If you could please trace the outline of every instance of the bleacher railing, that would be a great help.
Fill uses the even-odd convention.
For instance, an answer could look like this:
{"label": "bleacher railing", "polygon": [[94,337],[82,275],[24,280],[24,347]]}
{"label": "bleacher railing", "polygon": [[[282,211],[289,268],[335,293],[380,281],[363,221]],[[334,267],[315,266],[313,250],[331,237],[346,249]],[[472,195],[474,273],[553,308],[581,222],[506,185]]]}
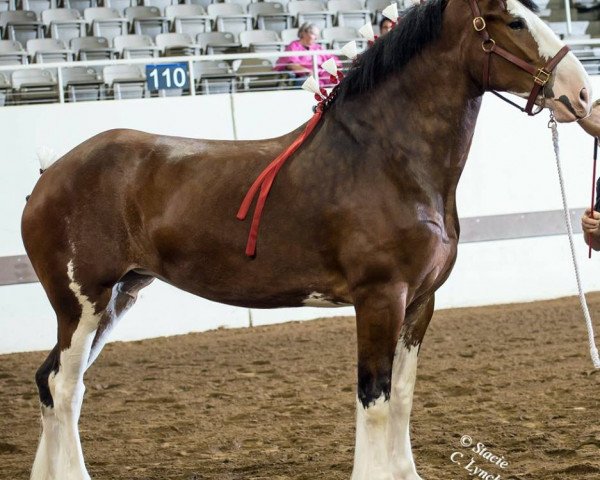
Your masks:
{"label": "bleacher railing", "polygon": [[[266,90],[279,90],[299,88],[305,77],[297,77],[290,71],[275,71],[273,67],[280,57],[297,57],[300,53],[287,51],[281,52],[262,52],[183,56],[174,56],[124,59],[47,63],[35,63],[24,65],[8,65],[0,66],[0,73],[4,73],[10,79],[12,73],[20,71],[43,70],[52,72],[54,83],[48,86],[49,97],[42,94],[39,103],[73,102],[89,100],[105,100],[125,98],[139,98],[139,92],[132,95],[131,91],[135,86],[143,90],[142,98],[176,95],[181,96],[192,96],[203,94]],[[170,90],[164,89],[151,90],[147,87],[145,72],[141,71],[140,77],[132,79],[118,79],[112,84],[107,84],[101,73],[104,67],[118,65],[141,66],[167,64],[186,64],[186,88]],[[82,67],[95,69],[98,79],[96,83],[103,94],[96,97],[78,94],[74,94],[65,79],[65,72],[74,67]],[[583,64],[589,74],[600,74],[600,39],[589,39],[574,38],[565,40]],[[313,56],[312,75],[319,80],[317,57],[324,54],[335,54],[347,68],[351,63],[341,55],[340,50],[318,50],[301,52],[302,56]],[[15,105],[37,103],[35,93],[20,100],[21,91],[7,87],[4,89],[5,105]],[[209,68],[202,68],[208,62],[223,62],[226,70],[213,71]],[[269,65],[244,65],[243,60],[267,60]],[[74,82],[75,87],[85,86],[85,82]]]}
{"label": "bleacher railing", "polygon": [[[19,71],[43,70],[53,72],[55,84],[51,93],[56,97],[42,99],[42,103],[81,101],[66,94],[68,83],[64,74],[75,67],[93,68],[98,74],[98,82],[106,91],[106,95],[96,100],[107,100],[113,98],[134,98],[130,96],[110,94],[114,90],[113,86],[119,83],[120,89],[128,85],[144,85],[144,97],[178,95],[191,95],[256,90],[277,90],[293,88],[299,88],[306,76],[296,76],[291,70],[275,71],[274,66],[280,57],[312,56],[312,75],[319,81],[317,57],[324,54],[336,55],[346,68],[351,64],[338,50],[316,50],[303,52],[286,51],[282,52],[270,51],[261,52],[184,56],[150,57],[144,58],[45,63],[35,63],[23,65],[10,65],[0,66],[0,73],[4,72],[7,77]],[[118,65],[137,66],[162,65],[168,64],[186,64],[187,87],[170,91],[158,89],[152,90],[147,89],[145,72],[141,71],[141,76],[136,78],[121,78],[107,84],[100,72],[106,67]],[[222,62],[226,71],[218,68],[216,72],[202,66],[208,63]],[[258,65],[244,65],[244,60],[267,60],[270,64]],[[15,98],[9,98],[11,104],[37,103],[34,101],[19,101]],[[12,95],[20,95],[19,88],[14,88]],[[219,88],[210,87],[215,85]]]}

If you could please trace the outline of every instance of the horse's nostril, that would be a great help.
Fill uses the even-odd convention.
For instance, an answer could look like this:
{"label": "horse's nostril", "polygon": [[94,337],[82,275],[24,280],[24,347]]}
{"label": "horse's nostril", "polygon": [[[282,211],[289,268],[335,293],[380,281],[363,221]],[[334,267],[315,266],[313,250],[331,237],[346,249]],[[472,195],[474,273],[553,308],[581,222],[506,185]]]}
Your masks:
{"label": "horse's nostril", "polygon": [[581,102],[585,105],[587,105],[589,98],[588,93],[586,88],[582,88],[580,92],[580,98]]}

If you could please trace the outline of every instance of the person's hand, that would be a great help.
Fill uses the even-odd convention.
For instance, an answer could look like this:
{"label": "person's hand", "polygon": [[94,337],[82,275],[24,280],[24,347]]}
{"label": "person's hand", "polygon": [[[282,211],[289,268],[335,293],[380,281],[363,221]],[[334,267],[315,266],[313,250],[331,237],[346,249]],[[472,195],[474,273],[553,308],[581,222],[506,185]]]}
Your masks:
{"label": "person's hand", "polygon": [[591,234],[596,236],[600,235],[600,213],[596,211],[593,211],[593,218],[591,215],[591,209],[587,208],[584,214],[581,219],[582,229],[586,234]]}
{"label": "person's hand", "polygon": [[288,65],[288,69],[296,73],[301,74],[309,74],[313,71],[298,64],[293,64],[293,63]]}

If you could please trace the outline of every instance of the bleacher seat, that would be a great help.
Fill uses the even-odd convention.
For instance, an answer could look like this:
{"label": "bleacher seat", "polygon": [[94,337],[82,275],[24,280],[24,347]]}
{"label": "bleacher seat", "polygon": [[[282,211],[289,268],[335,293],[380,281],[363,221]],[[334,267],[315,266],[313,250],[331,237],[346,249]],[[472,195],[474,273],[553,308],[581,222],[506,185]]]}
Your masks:
{"label": "bleacher seat", "polygon": [[171,5],[165,8],[165,15],[171,23],[171,29],[178,33],[186,33],[194,37],[199,33],[211,31],[211,24],[210,17],[206,13],[204,9],[201,5],[181,4],[183,5]]}
{"label": "bleacher seat", "polygon": [[28,56],[27,52],[23,49],[22,45],[18,41],[10,40],[0,40],[0,65],[20,65],[28,63]]}
{"label": "bleacher seat", "polygon": [[360,36],[357,29],[350,27],[330,27],[332,28],[327,28],[322,31],[322,37],[327,43],[328,48],[334,49],[338,49],[351,40],[357,41],[357,48],[366,47],[368,42]]}
{"label": "bleacher seat", "polygon": [[93,36],[102,37],[106,38],[111,43],[114,37],[127,34],[129,30],[129,24],[128,20],[122,17],[117,9],[105,7],[93,7],[91,8],[86,8],[84,12],[84,17],[87,23],[91,25],[90,32]]}
{"label": "bleacher seat", "polygon": [[114,38],[114,48],[119,54],[121,58],[129,59],[130,58],[150,58],[159,56],[160,51],[149,36],[133,34],[134,35],[128,35],[118,36]]}
{"label": "bleacher seat", "polygon": [[102,99],[103,87],[103,83],[98,74],[94,69],[89,67],[76,66],[69,68],[62,69],[62,81],[65,94],[66,100],[70,102],[87,101],[94,101]]}
{"label": "bleacher seat", "polygon": [[125,16],[125,10],[130,7],[139,5],[138,4],[137,0],[104,0],[103,3],[105,7],[113,8],[117,10],[122,15],[120,16]]}
{"label": "bleacher seat", "polygon": [[[372,19],[374,24],[379,24],[383,17],[381,12],[388,6],[393,3],[389,0],[366,0],[366,9],[372,13]],[[398,5],[399,11],[402,5]],[[398,2],[393,2],[394,4]]]}
{"label": "bleacher seat", "polygon": [[36,63],[46,63],[69,62],[74,60],[74,52],[66,48],[66,47],[63,41],[56,39],[47,38],[43,39],[36,39],[28,40],[26,47],[30,58]]}
{"label": "bleacher seat", "polygon": [[[572,21],[571,24],[571,37],[585,37],[587,29],[589,28],[590,22],[588,21]],[[548,22],[551,29],[558,35],[564,38],[568,36],[567,26],[567,22]]]}
{"label": "bleacher seat", "polygon": [[358,29],[367,23],[372,21],[371,15],[370,11],[362,8],[362,0],[329,0],[328,5],[328,10],[332,12],[336,15],[335,23],[339,26],[343,26],[352,27]]}
{"label": "bleacher seat", "polygon": [[239,36],[242,47],[248,48],[253,52],[263,52],[284,51],[285,45],[281,40],[277,32],[268,30],[253,30],[249,31],[241,32]]}
{"label": "bleacher seat", "polygon": [[53,0],[21,0],[21,8],[24,10],[32,11],[36,13],[38,19],[41,20],[41,13],[45,10],[53,8],[56,8],[56,2]]}
{"label": "bleacher seat", "polygon": [[110,47],[107,39],[103,37],[90,36],[88,37],[81,37],[73,38],[70,42],[70,48],[74,51],[77,58],[82,61],[93,60],[111,60],[116,58],[116,50]]}
{"label": "bleacher seat", "polygon": [[280,36],[283,42],[287,45],[296,40],[298,40],[298,28],[291,28],[283,30],[281,33],[280,31]]}
{"label": "bleacher seat", "polygon": [[203,7],[205,11],[206,11],[208,7],[207,6],[215,2],[212,0],[185,0],[185,4],[199,5]]}
{"label": "bleacher seat", "polygon": [[256,29],[269,30],[280,32],[285,29],[293,27],[294,21],[294,17],[285,11],[283,5],[277,2],[260,2],[256,3],[252,3],[248,5],[248,13],[254,17]]}
{"label": "bleacher seat", "polygon": [[97,7],[97,0],[63,0],[64,8],[70,9],[74,9],[79,11],[81,17],[85,16],[84,15],[85,8],[90,8]]}
{"label": "bleacher seat", "polygon": [[242,7],[243,11],[247,11],[250,4],[253,3],[254,0],[222,0],[226,3],[234,3],[239,5]]}
{"label": "bleacher seat", "polygon": [[321,30],[333,26],[333,13],[326,10],[323,4],[320,0],[293,0],[288,3],[288,12],[296,17],[296,25],[301,25],[304,23],[311,23],[316,25]]}
{"label": "bleacher seat", "polygon": [[146,86],[146,77],[140,68],[135,65],[112,65],[103,68],[103,76],[105,84],[110,88],[110,91],[115,99],[121,99],[142,98],[148,96],[148,92]]}
{"label": "bleacher seat", "polygon": [[281,3],[286,11],[287,11],[287,6],[289,2],[289,0],[262,0],[266,3],[276,2]]}
{"label": "bleacher seat", "polygon": [[213,21],[217,31],[232,33],[237,39],[237,37],[241,31],[252,30],[253,23],[253,19],[252,15],[244,13],[243,7],[235,3],[223,3],[219,4],[215,3],[208,6],[208,14]]}
{"label": "bleacher seat", "polygon": [[167,33],[157,35],[155,40],[157,48],[159,48],[164,56],[187,56],[200,55],[200,47],[194,44],[190,35],[183,33]]}
{"label": "bleacher seat", "polygon": [[55,102],[59,100],[59,96],[57,82],[52,73],[48,70],[25,69],[27,70],[18,70],[13,72],[11,82],[15,93],[14,97],[17,104],[28,103],[42,103]]}
{"label": "bleacher seat", "polygon": [[197,34],[196,38],[196,42],[200,47],[203,53],[209,55],[221,53],[235,53],[241,46],[234,38],[233,34],[226,32],[206,32]]}
{"label": "bleacher seat", "polygon": [[16,11],[9,11],[0,13],[0,26],[2,29],[4,38],[7,39],[19,41],[22,45],[26,44],[27,40],[38,38],[43,38],[43,24],[37,20],[36,13],[32,11],[18,10]]}
{"label": "bleacher seat", "polygon": [[197,84],[200,92],[204,94],[231,93],[235,92],[236,88],[236,75],[232,72],[228,63],[223,61],[202,61],[197,63],[195,70],[195,75],[197,79]]}
{"label": "bleacher seat", "polygon": [[141,4],[144,6],[157,7],[163,13],[165,13],[166,8],[169,6],[178,4],[178,0],[142,0]]}
{"label": "bleacher seat", "polygon": [[271,61],[264,59],[242,59],[244,60],[234,61],[233,67],[238,78],[238,88],[245,90],[259,90],[272,89],[278,86],[281,81],[282,72],[274,71]]}
{"label": "bleacher seat", "polygon": [[15,4],[14,0],[0,0],[0,12],[8,11],[11,10],[15,10]]}
{"label": "bleacher seat", "polygon": [[10,99],[12,87],[7,77],[4,72],[0,72],[0,107],[6,106]]}
{"label": "bleacher seat", "polygon": [[59,8],[46,10],[42,12],[42,22],[46,28],[47,34],[53,38],[61,40],[68,44],[72,38],[78,37],[82,37],[86,35],[86,24],[81,18],[79,11],[74,9]]}
{"label": "bleacher seat", "polygon": [[167,18],[163,16],[157,7],[134,6],[126,8],[125,15],[132,25],[131,30],[132,33],[143,35],[148,35],[153,38],[160,33],[169,33],[169,27]]}

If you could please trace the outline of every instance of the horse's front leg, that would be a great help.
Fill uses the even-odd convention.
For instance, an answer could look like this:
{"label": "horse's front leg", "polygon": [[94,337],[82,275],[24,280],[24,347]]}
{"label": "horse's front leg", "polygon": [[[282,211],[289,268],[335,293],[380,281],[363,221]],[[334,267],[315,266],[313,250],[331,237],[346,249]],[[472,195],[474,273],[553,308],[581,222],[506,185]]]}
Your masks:
{"label": "horse's front leg", "polygon": [[418,480],[411,449],[409,434],[409,421],[416,370],[418,346],[414,341],[421,331],[413,326],[423,323],[417,320],[430,308],[411,308],[407,315],[405,311],[407,286],[403,283],[366,289],[355,294],[355,302],[357,317],[358,359],[358,384],[356,446],[352,480]]}

